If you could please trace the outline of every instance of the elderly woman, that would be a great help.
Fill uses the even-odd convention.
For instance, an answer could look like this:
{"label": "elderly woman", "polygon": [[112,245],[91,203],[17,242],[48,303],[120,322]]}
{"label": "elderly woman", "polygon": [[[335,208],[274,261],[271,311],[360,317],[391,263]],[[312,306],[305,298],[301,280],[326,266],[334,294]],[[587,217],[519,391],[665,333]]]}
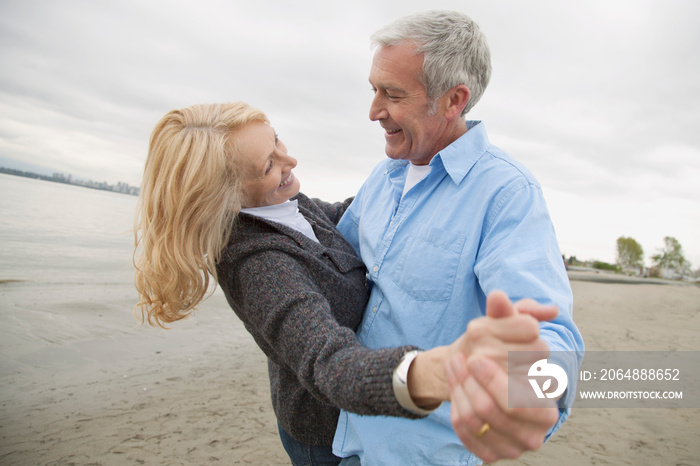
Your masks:
{"label": "elderly woman", "polygon": [[300,185],[292,170],[298,162],[290,156],[263,113],[240,102],[195,106],[169,112],[153,130],[145,168],[136,223],[136,286],[140,295],[139,309],[143,320],[160,327],[188,316],[210,290],[210,276],[221,286],[228,301],[268,359],[272,402],[278,421],[281,440],[294,464],[337,464],[340,460],[330,450],[340,408],[366,415],[386,415],[413,418],[424,416],[450,396],[442,367],[449,356],[462,349],[464,341],[422,352],[411,346],[371,350],[362,347],[354,337],[368,297],[364,265],[334,227],[350,202],[327,204],[299,193]]}

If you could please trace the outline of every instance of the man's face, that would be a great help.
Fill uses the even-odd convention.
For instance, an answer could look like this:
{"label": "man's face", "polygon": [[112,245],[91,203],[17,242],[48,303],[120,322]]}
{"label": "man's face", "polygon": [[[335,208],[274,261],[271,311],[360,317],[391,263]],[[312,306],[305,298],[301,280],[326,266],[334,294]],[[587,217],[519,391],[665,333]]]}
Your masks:
{"label": "man's face", "polygon": [[375,53],[370,73],[369,80],[375,95],[370,108],[369,118],[373,121],[378,121],[385,131],[386,144],[385,149],[387,156],[393,159],[409,160],[417,165],[426,165],[434,155],[450,143],[445,143],[446,120],[440,115],[443,108],[442,98],[435,101],[429,99],[425,88],[420,79],[423,62],[423,54],[413,54],[414,46],[408,42],[388,47],[379,47]]}

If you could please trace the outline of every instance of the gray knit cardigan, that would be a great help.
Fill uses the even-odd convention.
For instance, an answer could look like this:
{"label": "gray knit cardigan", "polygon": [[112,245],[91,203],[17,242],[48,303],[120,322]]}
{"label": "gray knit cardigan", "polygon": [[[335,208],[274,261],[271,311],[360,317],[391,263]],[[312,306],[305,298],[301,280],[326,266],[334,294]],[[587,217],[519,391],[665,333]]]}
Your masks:
{"label": "gray knit cardigan", "polygon": [[333,439],[340,408],[356,413],[370,415],[385,415],[418,418],[398,405],[393,393],[392,374],[400,359],[412,346],[372,350],[362,347],[356,339],[354,332],[360,323],[368,296],[364,264],[334,227],[352,199],[342,203],[330,204],[299,194],[294,198],[298,200],[299,210],[310,223],[320,244],[291,228],[246,214],[239,215],[230,241],[223,253],[217,268],[219,283],[229,303],[267,357],[273,409],[280,424],[295,440],[314,445],[331,445]]}

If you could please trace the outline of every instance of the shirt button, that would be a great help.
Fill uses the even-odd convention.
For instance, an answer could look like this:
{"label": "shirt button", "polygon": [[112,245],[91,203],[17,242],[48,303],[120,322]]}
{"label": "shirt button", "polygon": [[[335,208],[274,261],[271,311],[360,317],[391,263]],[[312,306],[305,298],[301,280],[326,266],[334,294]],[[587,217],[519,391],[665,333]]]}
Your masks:
{"label": "shirt button", "polygon": [[377,309],[376,305],[374,308],[373,306],[372,312],[375,313],[376,313]]}
{"label": "shirt button", "polygon": [[377,272],[379,268],[377,267],[379,266],[374,266],[373,271],[376,272]]}

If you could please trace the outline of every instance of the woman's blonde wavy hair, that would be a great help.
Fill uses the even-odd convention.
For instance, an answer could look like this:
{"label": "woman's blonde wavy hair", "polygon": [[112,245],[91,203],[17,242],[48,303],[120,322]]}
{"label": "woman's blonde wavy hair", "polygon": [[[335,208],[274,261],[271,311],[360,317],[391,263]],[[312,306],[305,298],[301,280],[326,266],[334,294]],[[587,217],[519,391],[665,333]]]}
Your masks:
{"label": "woman's blonde wavy hair", "polygon": [[135,285],[139,293],[139,301],[134,312],[140,311],[142,322],[160,326],[185,318],[193,312],[196,305],[204,299],[210,287],[210,277],[217,281],[216,264],[229,239],[235,218],[240,211],[246,167],[242,164],[231,134],[235,129],[252,122],[270,123],[264,113],[242,102],[198,105],[170,112],[161,119],[152,132],[141,188],[135,224]]}

